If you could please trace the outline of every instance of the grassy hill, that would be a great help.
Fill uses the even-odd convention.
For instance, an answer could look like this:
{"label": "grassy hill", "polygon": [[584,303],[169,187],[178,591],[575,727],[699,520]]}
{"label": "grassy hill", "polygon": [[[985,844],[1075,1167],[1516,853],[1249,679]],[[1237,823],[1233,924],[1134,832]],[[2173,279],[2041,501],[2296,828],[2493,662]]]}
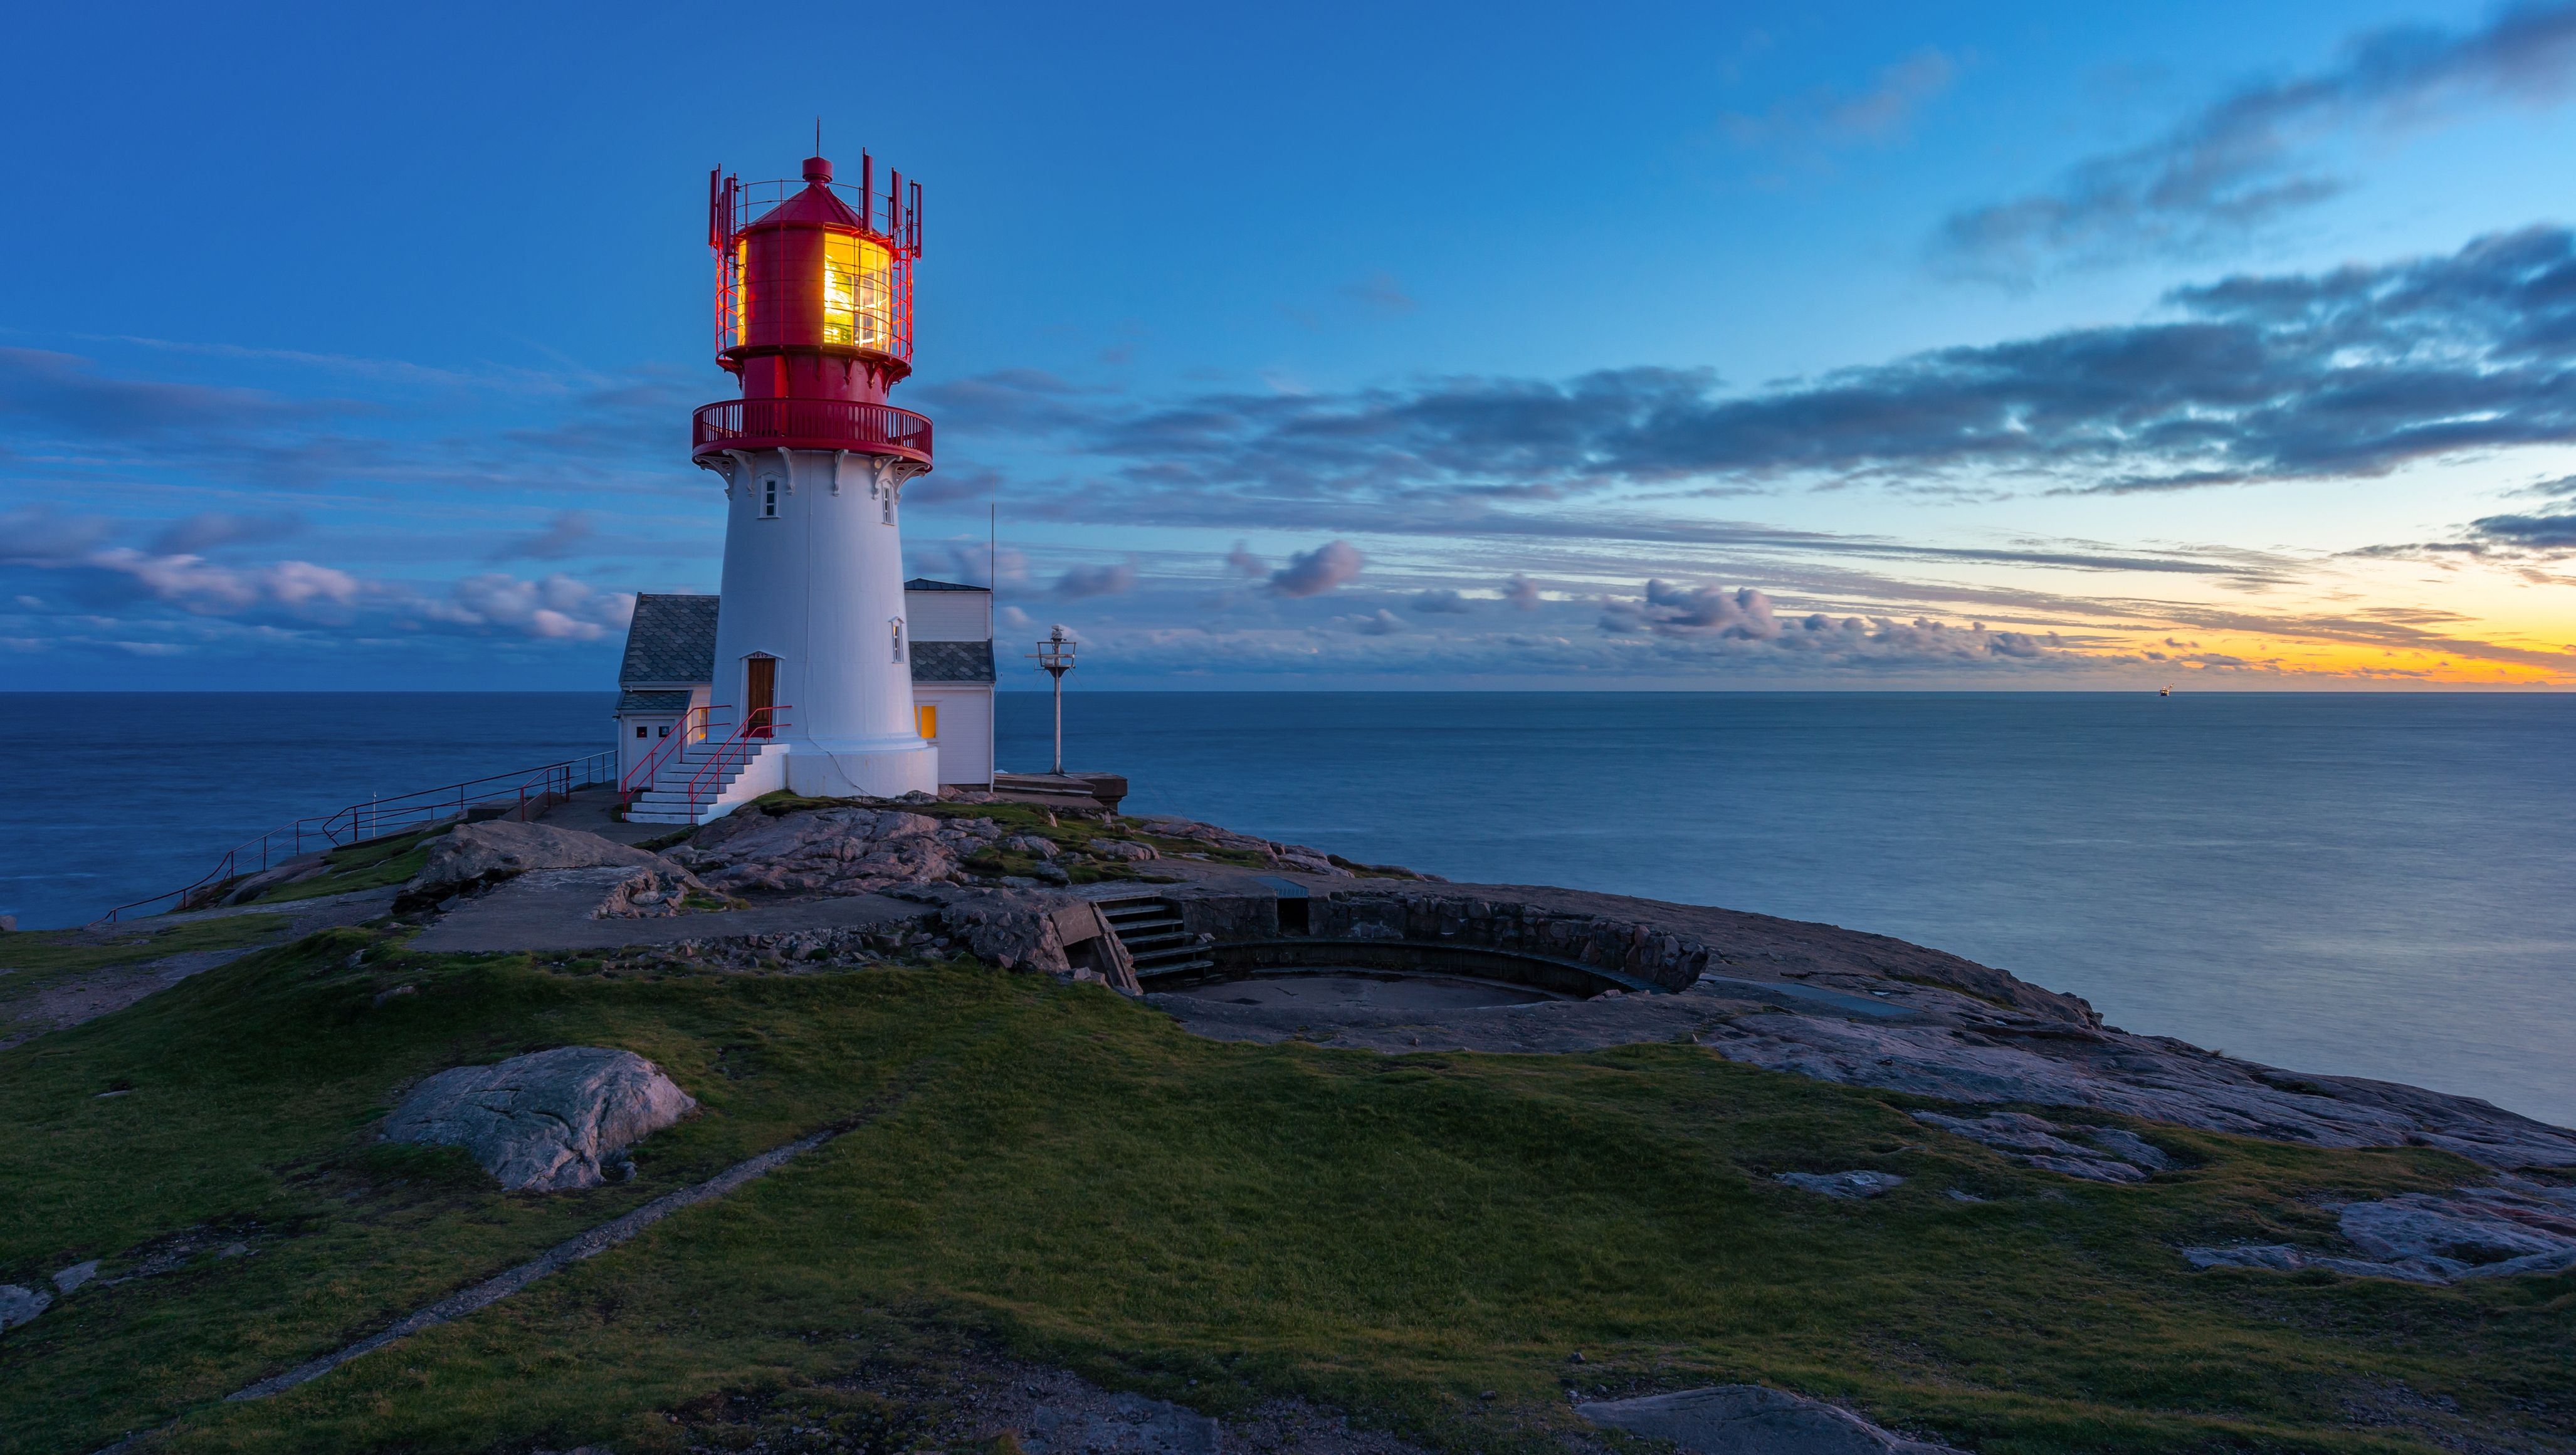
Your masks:
{"label": "grassy hill", "polygon": [[[1992,1452],[2249,1448],[2363,1452],[2554,1444],[2576,1435],[2576,1274],[2429,1289],[2322,1274],[2190,1273],[2176,1243],[2311,1238],[2333,1223],[2313,1198],[2447,1187],[2484,1174],[2427,1149],[2326,1153],[2140,1125],[2192,1166],[2143,1186],[2094,1186],[2015,1166],[1908,1122],[1909,1099],[1763,1072],[1676,1045],[1560,1057],[1375,1054],[1199,1041],[1140,1003],[964,961],[746,976],[658,962],[414,956],[375,932],[346,929],[252,955],[110,1016],[0,1054],[0,1280],[40,1287],[55,1268],[101,1257],[103,1278],[0,1338],[0,1452],[86,1450],[176,1420],[150,1448],[191,1451],[529,1450],[601,1442],[627,1453],[741,1444],[725,1395],[814,1410],[805,1449],[900,1451],[918,1423],[899,1401],[826,1389],[857,1370],[989,1344],[1221,1414],[1277,1393],[1301,1394],[1441,1449],[1541,1450],[1574,1425],[1564,1395],[1753,1380],[1851,1402],[1882,1420]],[[436,1069],[567,1043],[627,1047],[658,1061],[705,1110],[640,1147],[635,1182],[550,1197],[499,1193],[460,1153],[380,1145],[371,1130],[405,1085]],[[773,1174],[494,1306],[269,1400],[226,1405],[223,1396],[750,1154],[857,1116],[865,1125]],[[1837,1202],[1773,1182],[1771,1172],[1858,1167],[1912,1179],[1875,1202]]]}

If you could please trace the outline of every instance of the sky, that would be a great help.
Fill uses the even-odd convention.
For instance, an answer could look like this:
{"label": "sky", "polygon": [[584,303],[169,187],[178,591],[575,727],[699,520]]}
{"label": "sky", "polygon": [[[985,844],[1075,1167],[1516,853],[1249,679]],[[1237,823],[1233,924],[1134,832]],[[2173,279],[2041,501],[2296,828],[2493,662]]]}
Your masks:
{"label": "sky", "polygon": [[0,119],[19,194],[0,260],[0,689],[606,689],[635,592],[718,589],[722,485],[687,462],[689,410],[736,392],[713,358],[705,174],[792,178],[814,139],[847,169],[863,148],[925,188],[915,372],[893,398],[937,422],[939,467],[904,496],[911,569],[997,585],[1005,637],[1072,629],[1093,688],[2567,689],[2576,665],[2576,4],[1807,4],[803,7],[57,6],[21,14]]}

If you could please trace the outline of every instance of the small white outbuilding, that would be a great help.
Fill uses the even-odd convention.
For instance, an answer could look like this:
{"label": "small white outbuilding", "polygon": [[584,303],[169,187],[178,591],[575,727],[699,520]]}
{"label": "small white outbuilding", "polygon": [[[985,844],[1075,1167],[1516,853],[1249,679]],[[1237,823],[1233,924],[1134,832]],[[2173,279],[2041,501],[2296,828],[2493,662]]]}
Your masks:
{"label": "small white outbuilding", "polygon": [[[986,588],[916,577],[904,583],[907,653],[917,729],[936,749],[940,784],[988,788],[994,776],[994,673],[992,592]],[[616,719],[621,781],[631,775],[675,732],[694,739],[703,733],[712,702],[719,595],[646,594],[638,596],[621,665]]]}

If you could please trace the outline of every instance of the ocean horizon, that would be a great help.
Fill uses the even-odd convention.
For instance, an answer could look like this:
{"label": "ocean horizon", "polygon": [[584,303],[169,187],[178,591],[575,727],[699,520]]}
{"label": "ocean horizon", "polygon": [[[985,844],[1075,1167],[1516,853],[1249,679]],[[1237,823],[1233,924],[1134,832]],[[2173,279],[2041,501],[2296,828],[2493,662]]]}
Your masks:
{"label": "ocean horizon", "polygon": [[[2555,765],[2576,726],[2576,695],[2520,693],[1314,692],[1175,692],[1083,689],[1065,695],[1068,767],[1128,774],[1131,813],[1176,813],[1463,881],[1551,884],[1823,921],[1934,946],[2088,998],[2115,1024],[2302,1071],[2375,1077],[2481,1097],[2543,1120],[2576,1126],[2576,1073],[2563,1053],[2576,1002],[2576,784]],[[67,924],[195,879],[229,846],[284,821],[368,799],[607,749],[612,693],[0,693],[8,781],[22,786],[11,832],[0,840],[0,910],[31,928]],[[1000,694],[998,755],[1006,771],[1047,766],[1050,704],[1044,691]],[[39,727],[83,723],[78,754],[35,746]]]}

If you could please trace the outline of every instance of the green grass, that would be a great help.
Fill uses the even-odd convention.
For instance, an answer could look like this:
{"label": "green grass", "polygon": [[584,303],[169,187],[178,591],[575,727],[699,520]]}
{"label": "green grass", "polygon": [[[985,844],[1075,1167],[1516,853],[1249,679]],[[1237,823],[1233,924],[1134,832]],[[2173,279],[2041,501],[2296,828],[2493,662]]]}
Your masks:
{"label": "green grass", "polygon": [[426,841],[448,831],[447,824],[435,829],[389,837],[332,851],[325,856],[330,869],[323,875],[265,892],[253,903],[280,903],[402,884],[420,872],[427,859]]}
{"label": "green grass", "polygon": [[[80,1450],[180,1417],[161,1448],[190,1451],[684,1449],[719,1393],[832,1404],[824,1384],[862,1365],[976,1338],[1219,1413],[1280,1392],[1321,1399],[1445,1450],[1543,1450],[1568,1423],[1562,1381],[1622,1391],[1752,1379],[1840,1399],[1988,1452],[2241,1450],[2434,1451],[2430,1436],[2349,1423],[2343,1401],[2400,1383],[2492,1426],[2574,1433],[2564,1374],[2576,1352],[2576,1274],[2435,1290],[2322,1275],[2191,1274],[2172,1245],[2217,1239],[2321,1241],[2333,1225],[2312,1199],[2449,1186],[2475,1169],[2429,1149],[2329,1153],[2151,1127],[2195,1166],[2140,1187],[2096,1187],[2024,1169],[1907,1121],[1902,1098],[1739,1067],[1684,1045],[1560,1057],[1409,1056],[1208,1042],[1109,992],[957,963],[755,976],[634,969],[634,961],[409,956],[360,931],[336,931],[205,974],[123,1012],[0,1055],[0,1281],[30,1283],[79,1258],[178,1260],[161,1276],[83,1292],[0,1340],[0,1451]],[[626,1045],[663,1063],[706,1110],[642,1146],[637,1183],[549,1197],[499,1194],[456,1154],[375,1145],[368,1129],[410,1080],[445,1066],[565,1043]],[[497,1305],[265,1402],[224,1406],[220,1395],[347,1340],[672,1187],[874,1104],[876,1119],[814,1155]],[[1772,1182],[1770,1172],[1857,1167],[1904,1173],[1908,1185],[1869,1203],[1834,1202]]]}

